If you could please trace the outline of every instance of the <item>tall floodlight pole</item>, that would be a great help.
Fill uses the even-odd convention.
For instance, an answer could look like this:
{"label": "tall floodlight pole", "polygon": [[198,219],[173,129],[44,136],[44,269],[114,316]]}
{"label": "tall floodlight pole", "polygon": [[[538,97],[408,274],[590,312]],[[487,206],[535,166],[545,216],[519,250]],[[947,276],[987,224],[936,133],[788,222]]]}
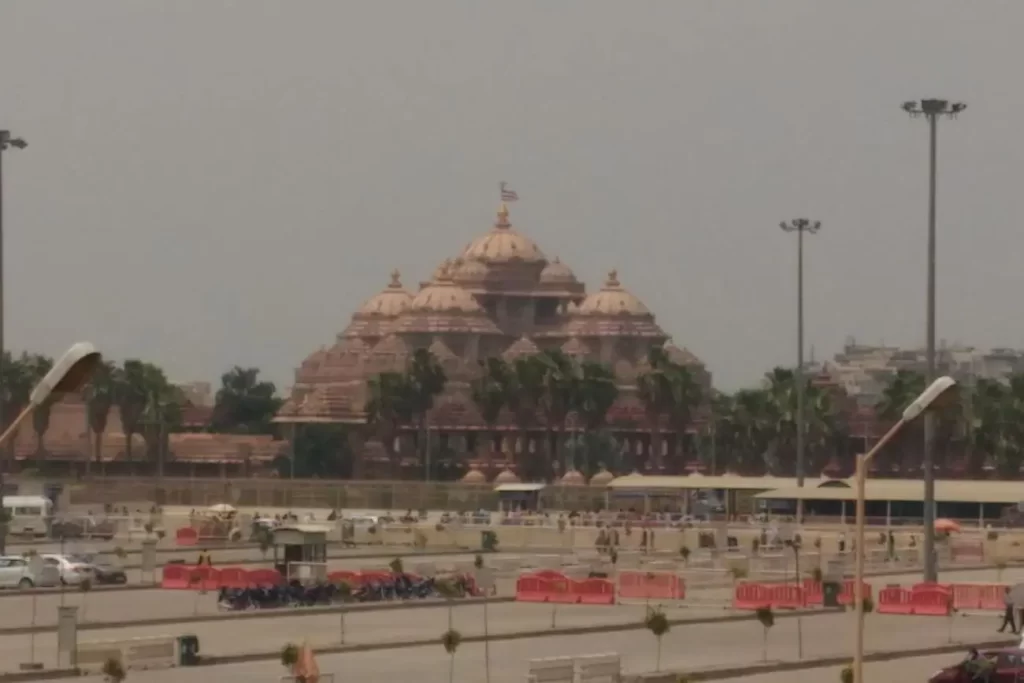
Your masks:
{"label": "tall floodlight pole", "polygon": [[[0,396],[4,394],[3,379],[5,374],[3,364],[4,340],[4,307],[5,289],[4,285],[3,224],[3,194],[2,167],[3,153],[11,147],[22,149],[28,146],[25,140],[14,136],[7,130],[0,130]],[[0,496],[2,496],[5,471],[7,467],[6,459],[0,455]],[[0,399],[0,430],[6,425],[2,409],[4,407]]]}
{"label": "tall floodlight pole", "polygon": [[[937,139],[937,125],[940,117],[954,118],[966,108],[966,104],[937,99],[925,99],[918,101],[907,101],[901,107],[914,118],[923,116],[929,124],[929,188],[928,211],[927,268],[926,372],[926,384],[936,379],[935,342],[936,312],[936,213]],[[934,548],[935,534],[934,449],[935,417],[929,412],[925,415],[923,464],[924,472],[924,582],[933,582],[937,581],[937,568]]]}
{"label": "tall floodlight pole", "polygon": [[[804,348],[803,239],[805,234],[816,234],[820,229],[822,223],[804,218],[797,218],[788,223],[782,222],[780,226],[786,233],[795,232],[797,236],[797,362],[795,374],[797,409],[796,424],[797,428],[796,443],[796,469],[797,485],[800,489],[804,486],[805,472],[805,447],[806,431],[805,408]],[[796,519],[798,525],[802,524],[804,503],[802,498],[798,498]]]}

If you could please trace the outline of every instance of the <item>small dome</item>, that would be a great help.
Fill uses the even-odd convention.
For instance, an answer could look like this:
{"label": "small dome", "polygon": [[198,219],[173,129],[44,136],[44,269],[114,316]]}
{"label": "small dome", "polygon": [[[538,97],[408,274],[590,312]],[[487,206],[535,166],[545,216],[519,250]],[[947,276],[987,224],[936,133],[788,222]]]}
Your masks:
{"label": "small dome", "polygon": [[535,355],[539,353],[539,349],[533,341],[524,336],[508,347],[501,355],[502,359],[506,361],[512,361],[521,358]]}
{"label": "small dome", "polygon": [[516,231],[511,225],[508,219],[508,207],[503,203],[499,209],[496,222],[492,230],[486,234],[477,238],[466,247],[461,256],[463,259],[479,261],[484,264],[517,262],[534,263],[544,262],[545,256],[533,241]]}
{"label": "small dome", "polygon": [[481,280],[487,277],[489,270],[487,266],[479,261],[470,259],[463,259],[461,258],[456,260],[452,273],[453,278],[459,280]]}
{"label": "small dome", "polygon": [[664,350],[666,355],[669,360],[677,364],[685,366],[704,366],[701,360],[687,349],[677,347],[669,341],[664,344]]}
{"label": "small dome", "polygon": [[559,483],[564,486],[586,486],[586,481],[584,475],[577,470],[573,469],[564,474]]}
{"label": "small dome", "polygon": [[590,295],[582,302],[575,314],[580,315],[617,316],[651,316],[650,311],[637,297],[622,287],[617,277],[617,271],[613,270],[609,274],[608,278],[600,291]]}
{"label": "small dome", "polygon": [[520,479],[515,473],[508,469],[505,469],[497,475],[494,481],[495,485],[520,483]]}
{"label": "small dome", "polygon": [[590,479],[590,486],[606,486],[614,479],[614,475],[604,467]]}
{"label": "small dome", "polygon": [[443,263],[435,275],[435,280],[419,291],[410,303],[410,310],[415,311],[442,312],[475,313],[483,313],[482,309],[471,294],[454,283],[451,278],[450,267]]}
{"label": "small dome", "polygon": [[395,270],[391,272],[391,281],[387,288],[367,300],[358,310],[357,315],[396,317],[408,309],[413,300],[412,295],[402,286],[399,271]]}
{"label": "small dome", "polygon": [[577,279],[571,269],[560,261],[560,259],[556,256],[553,261],[547,264],[541,272],[539,280],[543,283],[557,284],[570,283],[576,283]]}
{"label": "small dome", "polygon": [[462,477],[461,482],[469,484],[481,484],[486,483],[486,477],[474,464],[469,471]]}

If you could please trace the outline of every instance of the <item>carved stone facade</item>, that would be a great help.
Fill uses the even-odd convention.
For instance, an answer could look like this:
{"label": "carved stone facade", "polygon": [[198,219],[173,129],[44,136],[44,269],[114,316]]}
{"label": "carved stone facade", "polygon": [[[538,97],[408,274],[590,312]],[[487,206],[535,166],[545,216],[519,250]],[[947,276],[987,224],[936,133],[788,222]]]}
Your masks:
{"label": "carved stone facade", "polygon": [[[354,314],[349,325],[337,335],[334,345],[316,350],[298,367],[292,392],[279,413],[278,422],[311,423],[364,423],[368,379],[380,372],[403,370],[415,348],[428,348],[444,366],[450,381],[430,417],[430,432],[457,451],[465,450],[489,462],[492,458],[514,460],[514,453],[537,448],[537,437],[518,435],[510,416],[503,416],[494,430],[486,425],[471,398],[470,384],[480,371],[480,361],[492,356],[512,360],[546,349],[560,349],[573,358],[600,362],[611,368],[620,382],[620,397],[608,418],[624,450],[648,449],[644,409],[635,395],[635,378],[644,370],[649,349],[663,345],[673,359],[690,367],[701,382],[710,387],[710,377],[700,360],[685,349],[674,346],[644,303],[624,287],[613,270],[599,290],[590,294],[569,267],[556,258],[549,260],[534,242],[510,224],[507,206],[500,206],[493,228],[467,245],[459,255],[442,263],[416,293],[406,290],[395,271],[387,287],[364,303]],[[672,433],[666,433],[666,444],[671,443]]]}

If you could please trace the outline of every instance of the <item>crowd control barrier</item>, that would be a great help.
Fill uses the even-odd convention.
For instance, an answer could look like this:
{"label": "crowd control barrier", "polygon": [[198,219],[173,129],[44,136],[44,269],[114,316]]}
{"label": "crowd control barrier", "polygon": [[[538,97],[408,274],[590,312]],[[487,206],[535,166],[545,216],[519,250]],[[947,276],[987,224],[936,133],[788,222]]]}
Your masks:
{"label": "crowd control barrier", "polygon": [[[810,579],[806,579],[803,584],[806,606],[822,606],[824,602],[824,597],[823,584]],[[849,606],[855,603],[855,579],[847,579],[842,582],[837,602],[843,606]],[[863,597],[873,599],[873,590],[870,584],[863,582]]]}
{"label": "crowd control barrier", "polygon": [[897,586],[890,586],[879,591],[879,598],[876,611],[882,614],[895,614],[925,616],[950,616],[953,605],[953,592],[950,587],[936,584],[919,584],[907,589]]}
{"label": "crowd control barrier", "polygon": [[617,590],[619,599],[664,600],[680,600],[685,599],[685,582],[677,575],[666,572],[649,572],[629,570],[619,572]]}
{"label": "crowd control barrier", "polygon": [[1001,584],[952,584],[953,602],[953,608],[957,610],[983,610],[1002,611],[1005,607],[1005,597],[1008,586]]}
{"label": "crowd control barrier", "polygon": [[792,584],[767,584],[752,582],[742,582],[737,584],[734,591],[733,608],[739,610],[755,610],[764,607],[770,607],[774,609],[798,609],[807,605],[804,587]]}
{"label": "crowd control barrier", "polygon": [[280,573],[272,569],[247,570],[235,567],[216,568],[205,566],[166,565],[162,571],[161,587],[165,589],[214,591],[223,588],[234,588],[241,589],[253,587],[264,587],[283,584],[284,580]]}
{"label": "crowd control barrier", "polygon": [[607,579],[593,578],[575,580],[552,570],[543,571],[520,576],[516,585],[516,600],[520,602],[536,602],[574,604],[610,605],[615,603],[615,585]]}
{"label": "crowd control barrier", "polygon": [[178,546],[189,547],[194,546],[198,544],[198,531],[191,527],[184,527],[178,529],[176,532],[176,543]]}

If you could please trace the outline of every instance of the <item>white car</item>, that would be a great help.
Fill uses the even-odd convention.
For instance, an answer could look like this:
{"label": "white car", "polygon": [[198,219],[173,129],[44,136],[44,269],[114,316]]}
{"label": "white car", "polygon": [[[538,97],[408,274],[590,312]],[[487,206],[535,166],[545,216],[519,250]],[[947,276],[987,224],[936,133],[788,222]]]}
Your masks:
{"label": "white car", "polygon": [[0,556],[0,588],[15,588],[26,589],[36,587],[45,587],[56,586],[59,582],[59,575],[56,569],[48,566],[44,562],[39,564],[38,571],[34,572],[27,558],[19,556]]}
{"label": "white car", "polygon": [[79,585],[85,579],[94,580],[94,575],[93,567],[89,564],[84,562],[79,559],[61,555],[48,555],[42,555],[43,563],[49,567],[53,567],[57,570],[60,582],[66,585]]}

